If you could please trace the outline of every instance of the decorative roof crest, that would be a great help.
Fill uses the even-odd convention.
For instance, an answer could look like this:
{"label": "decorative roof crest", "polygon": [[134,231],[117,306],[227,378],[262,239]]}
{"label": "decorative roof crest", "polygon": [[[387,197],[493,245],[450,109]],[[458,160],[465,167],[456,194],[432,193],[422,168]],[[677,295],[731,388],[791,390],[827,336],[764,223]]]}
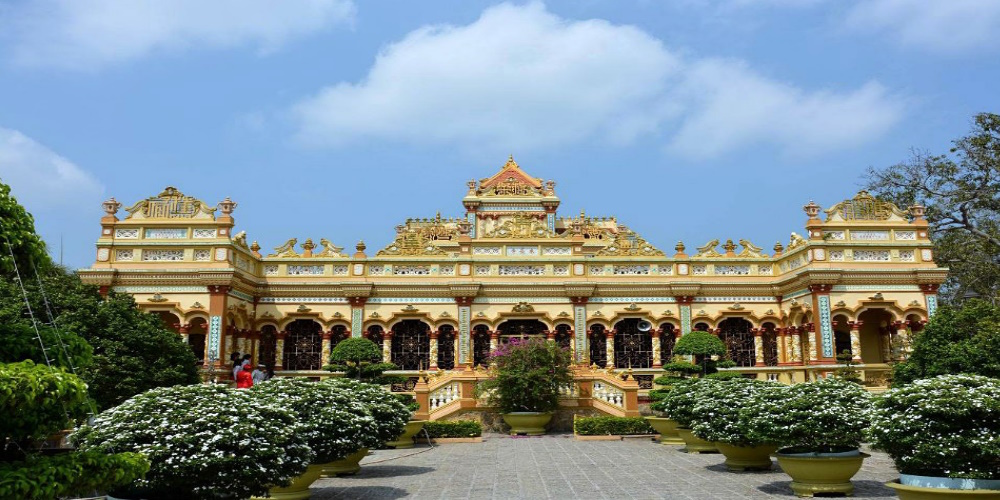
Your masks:
{"label": "decorative roof crest", "polygon": [[826,211],[828,221],[837,219],[845,221],[887,221],[894,215],[905,221],[908,214],[901,210],[893,203],[886,201],[878,200],[866,191],[862,190],[852,199],[842,201]]}
{"label": "decorative roof crest", "polygon": [[214,220],[216,208],[211,208],[205,203],[195,198],[185,195],[175,188],[168,186],[165,190],[156,196],[142,200],[125,209],[128,213],[127,219],[162,219],[185,218]]}
{"label": "decorative roof crest", "polygon": [[301,256],[293,249],[297,243],[297,238],[291,238],[284,244],[274,249],[274,252],[267,257],[284,258],[295,258]]}
{"label": "decorative roof crest", "polygon": [[619,229],[606,247],[597,252],[597,255],[606,256],[664,256],[664,253],[650,244],[636,233],[624,226],[619,226]]}

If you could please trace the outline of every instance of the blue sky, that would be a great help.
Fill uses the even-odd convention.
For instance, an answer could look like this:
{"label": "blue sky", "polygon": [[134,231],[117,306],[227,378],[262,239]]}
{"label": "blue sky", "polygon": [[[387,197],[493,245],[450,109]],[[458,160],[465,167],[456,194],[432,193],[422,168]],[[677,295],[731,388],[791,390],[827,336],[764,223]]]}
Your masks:
{"label": "blue sky", "polygon": [[213,204],[227,196],[238,202],[236,225],[267,250],[291,238],[324,238],[350,249],[361,238],[374,250],[392,241],[395,225],[408,217],[461,214],[466,180],[492,175],[511,153],[529,174],[556,181],[562,214],[614,215],[666,252],[682,239],[690,249],[712,239],[745,238],[768,250],[805,224],[801,206],[813,198],[825,207],[856,193],[866,167],[891,165],[907,158],[912,147],[941,153],[970,129],[973,113],[1000,110],[1000,0],[744,0],[480,2],[192,0],[160,1],[67,0],[0,1],[0,176],[36,217],[37,227],[58,257],[61,237],[65,263],[78,268],[92,263],[102,200],[111,196],[128,205],[170,185]]}

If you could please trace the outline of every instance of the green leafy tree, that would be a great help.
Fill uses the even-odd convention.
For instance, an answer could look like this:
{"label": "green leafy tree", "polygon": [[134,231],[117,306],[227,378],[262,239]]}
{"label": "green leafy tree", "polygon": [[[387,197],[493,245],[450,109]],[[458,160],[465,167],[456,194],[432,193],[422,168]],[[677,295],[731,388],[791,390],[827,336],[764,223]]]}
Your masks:
{"label": "green leafy tree", "polygon": [[[44,243],[35,230],[33,217],[17,201],[11,194],[9,186],[0,181],[0,272],[9,278],[14,276],[15,265],[23,273],[35,266],[45,268],[51,264],[51,260],[47,253]],[[10,253],[14,255],[13,260]]]}
{"label": "green leafy tree", "polygon": [[501,413],[524,412],[549,412],[557,409],[560,388],[573,382],[573,377],[569,367],[572,361],[572,357],[568,350],[561,348],[554,343],[539,339],[532,339],[524,341],[513,339],[490,353],[492,378],[482,382],[477,388],[478,393],[486,395],[490,405],[498,407]]}
{"label": "green leafy tree", "polygon": [[885,168],[868,170],[868,188],[877,197],[891,201],[902,207],[918,204],[926,206],[926,215],[935,249],[936,262],[951,269],[949,279],[942,291],[946,297],[955,302],[968,294],[975,294],[996,302],[1000,288],[1000,114],[980,113],[975,116],[973,130],[966,136],[954,141],[948,154],[936,155],[916,151],[908,161]]}
{"label": "green leafy tree", "polygon": [[725,344],[716,336],[708,332],[702,331],[693,331],[681,336],[674,348],[674,354],[691,355],[695,356],[697,363],[701,365],[701,371],[703,376],[714,371],[714,363],[709,361],[711,356],[723,356],[727,354],[727,350]]}
{"label": "green leafy tree", "polygon": [[382,372],[399,369],[395,364],[383,362],[382,351],[377,344],[368,339],[362,338],[347,338],[338,343],[331,353],[330,359],[331,364],[325,367],[331,371],[344,372],[346,377],[381,385],[405,382],[404,378],[400,376],[384,375]]}
{"label": "green leafy tree", "polygon": [[149,463],[140,455],[131,453],[74,452],[48,457],[37,452],[37,442],[50,434],[74,425],[86,414],[87,388],[84,382],[76,376],[61,369],[36,364],[30,360],[16,363],[0,364],[0,412],[4,417],[0,422],[0,441],[3,447],[0,453],[0,498],[45,499],[86,494],[129,483],[142,477],[149,468]]}
{"label": "green leafy tree", "polygon": [[909,385],[916,380],[949,374],[967,373],[1000,378],[1000,307],[981,300],[967,300],[959,306],[942,305],[921,332],[914,333],[912,350],[906,361],[896,364],[893,371],[893,386]]}

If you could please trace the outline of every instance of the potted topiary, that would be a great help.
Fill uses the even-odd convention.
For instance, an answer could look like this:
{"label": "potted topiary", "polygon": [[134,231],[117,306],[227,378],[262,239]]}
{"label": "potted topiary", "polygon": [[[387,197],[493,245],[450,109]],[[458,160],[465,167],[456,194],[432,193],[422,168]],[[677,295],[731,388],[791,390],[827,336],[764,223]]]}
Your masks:
{"label": "potted topiary", "polygon": [[708,332],[702,331],[693,331],[681,336],[674,348],[673,353],[683,355],[691,355],[695,357],[695,363],[701,366],[701,374],[704,376],[716,370],[714,364],[711,359],[712,356],[723,356],[727,354],[727,350],[725,344],[716,336]]}
{"label": "potted topiary", "polygon": [[338,389],[344,398],[362,403],[373,419],[372,425],[363,431],[370,436],[362,446],[344,458],[325,464],[323,471],[323,477],[350,475],[355,474],[360,470],[359,461],[368,454],[368,449],[381,446],[401,435],[412,412],[399,399],[379,386],[354,380],[341,378],[330,378],[319,383]]}
{"label": "potted topiary", "polygon": [[497,407],[506,423],[511,427],[511,434],[541,435],[545,433],[545,427],[552,418],[552,412],[557,409],[560,388],[574,382],[570,367],[572,360],[570,352],[554,343],[539,339],[512,339],[490,353],[492,377],[478,385],[477,393],[486,396],[488,404]]}
{"label": "potted topiary", "polygon": [[896,490],[900,499],[1000,499],[1000,385],[1000,380],[977,375],[942,375],[893,389],[875,399],[872,423],[868,436],[873,447],[889,454],[901,474],[900,481],[886,484]]}
{"label": "potted topiary", "polygon": [[700,389],[698,398],[691,410],[691,430],[696,437],[713,443],[725,457],[725,464],[728,469],[741,471],[752,470],[769,470],[772,466],[770,456],[778,447],[773,440],[760,433],[752,417],[756,410],[754,403],[759,400],[780,398],[786,387],[770,382],[741,378],[722,381],[706,381]]}
{"label": "potted topiary", "polygon": [[265,494],[272,485],[288,485],[292,479],[304,472],[313,457],[301,424],[291,411],[277,405],[259,402],[247,391],[230,389],[219,385],[192,385],[157,388],[133,397],[120,405],[103,412],[73,435],[72,439],[81,450],[128,451],[144,454],[151,464],[145,477],[114,493],[117,497],[143,498],[151,500],[185,498],[197,499],[242,498]]}
{"label": "potted topiary", "polygon": [[684,451],[691,453],[709,453],[718,451],[714,444],[696,437],[691,430],[691,426],[694,419],[693,409],[700,397],[700,391],[704,385],[718,382],[709,381],[704,379],[686,379],[674,383],[672,389],[659,401],[650,406],[652,410],[659,412],[677,423],[677,431],[682,442],[686,445]]}
{"label": "potted topiary", "polygon": [[[408,421],[402,434],[394,439],[385,443],[388,446],[399,449],[412,448],[414,445],[414,438],[423,428],[427,421],[423,420],[415,420],[411,418]],[[419,403],[417,403],[412,395],[408,394],[395,394],[395,397],[407,407],[411,414],[419,409]]]}
{"label": "potted topiary", "polygon": [[792,385],[782,391],[781,397],[758,399],[754,406],[744,411],[754,427],[770,441],[782,447],[775,456],[783,471],[793,478],[791,488],[797,496],[810,496],[819,493],[842,493],[848,495],[854,493],[850,479],[858,472],[866,455],[859,450],[863,434],[870,422],[871,405],[869,392],[856,383],[835,377],[831,377],[813,382]]}
{"label": "potted topiary", "polygon": [[293,413],[300,425],[299,433],[306,438],[308,445],[313,452],[313,458],[305,473],[294,479],[291,485],[285,487],[279,486],[272,487],[269,492],[271,497],[292,500],[309,498],[309,486],[320,477],[324,464],[343,459],[363,447],[378,445],[377,436],[368,430],[374,428],[375,420],[366,406],[341,388],[297,378],[279,378],[255,385],[250,391],[259,404],[283,407]]}
{"label": "potted topiary", "polygon": [[684,380],[689,376],[701,372],[701,367],[692,363],[684,361],[675,361],[662,366],[662,369],[668,374],[655,378],[653,383],[663,388],[650,390],[648,394],[652,402],[651,409],[655,415],[646,417],[647,422],[660,434],[660,443],[666,445],[683,445],[684,443],[677,430],[679,424],[674,420],[664,416],[657,403],[667,396],[675,383]]}

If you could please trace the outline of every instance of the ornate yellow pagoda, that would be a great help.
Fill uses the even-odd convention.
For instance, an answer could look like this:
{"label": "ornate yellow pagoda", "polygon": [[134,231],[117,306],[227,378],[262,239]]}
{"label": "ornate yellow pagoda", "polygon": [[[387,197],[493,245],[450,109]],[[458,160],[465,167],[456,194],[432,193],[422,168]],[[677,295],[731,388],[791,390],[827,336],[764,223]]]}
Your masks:
{"label": "ornate yellow pagoda", "polygon": [[410,219],[397,226],[393,241],[372,253],[359,241],[352,253],[317,235],[300,235],[265,253],[241,231],[233,234],[236,203],[227,198],[213,206],[171,188],[124,209],[112,198],[105,203],[94,266],[79,272],[86,282],[133,295],[143,309],[157,314],[189,342],[205,364],[224,364],[232,352],[248,353],[280,372],[311,373],[321,369],[333,345],[348,336],[367,337],[382,345],[385,358],[408,371],[470,370],[485,363],[490,348],[511,337],[541,336],[568,347],[580,365],[632,371],[645,386],[658,368],[670,361],[675,340],[694,329],[715,332],[725,341],[739,370],[772,379],[797,380],[834,363],[836,354],[848,350],[863,367],[885,367],[903,335],[919,328],[936,308],[936,292],[947,271],[935,265],[922,206],[904,210],[862,192],[826,210],[811,202],[803,207],[807,218],[804,231],[769,253],[747,240],[713,240],[692,250],[679,242],[670,256],[613,217],[559,216],[555,183],[529,176],[511,157],[493,177],[468,182],[463,217]]}

